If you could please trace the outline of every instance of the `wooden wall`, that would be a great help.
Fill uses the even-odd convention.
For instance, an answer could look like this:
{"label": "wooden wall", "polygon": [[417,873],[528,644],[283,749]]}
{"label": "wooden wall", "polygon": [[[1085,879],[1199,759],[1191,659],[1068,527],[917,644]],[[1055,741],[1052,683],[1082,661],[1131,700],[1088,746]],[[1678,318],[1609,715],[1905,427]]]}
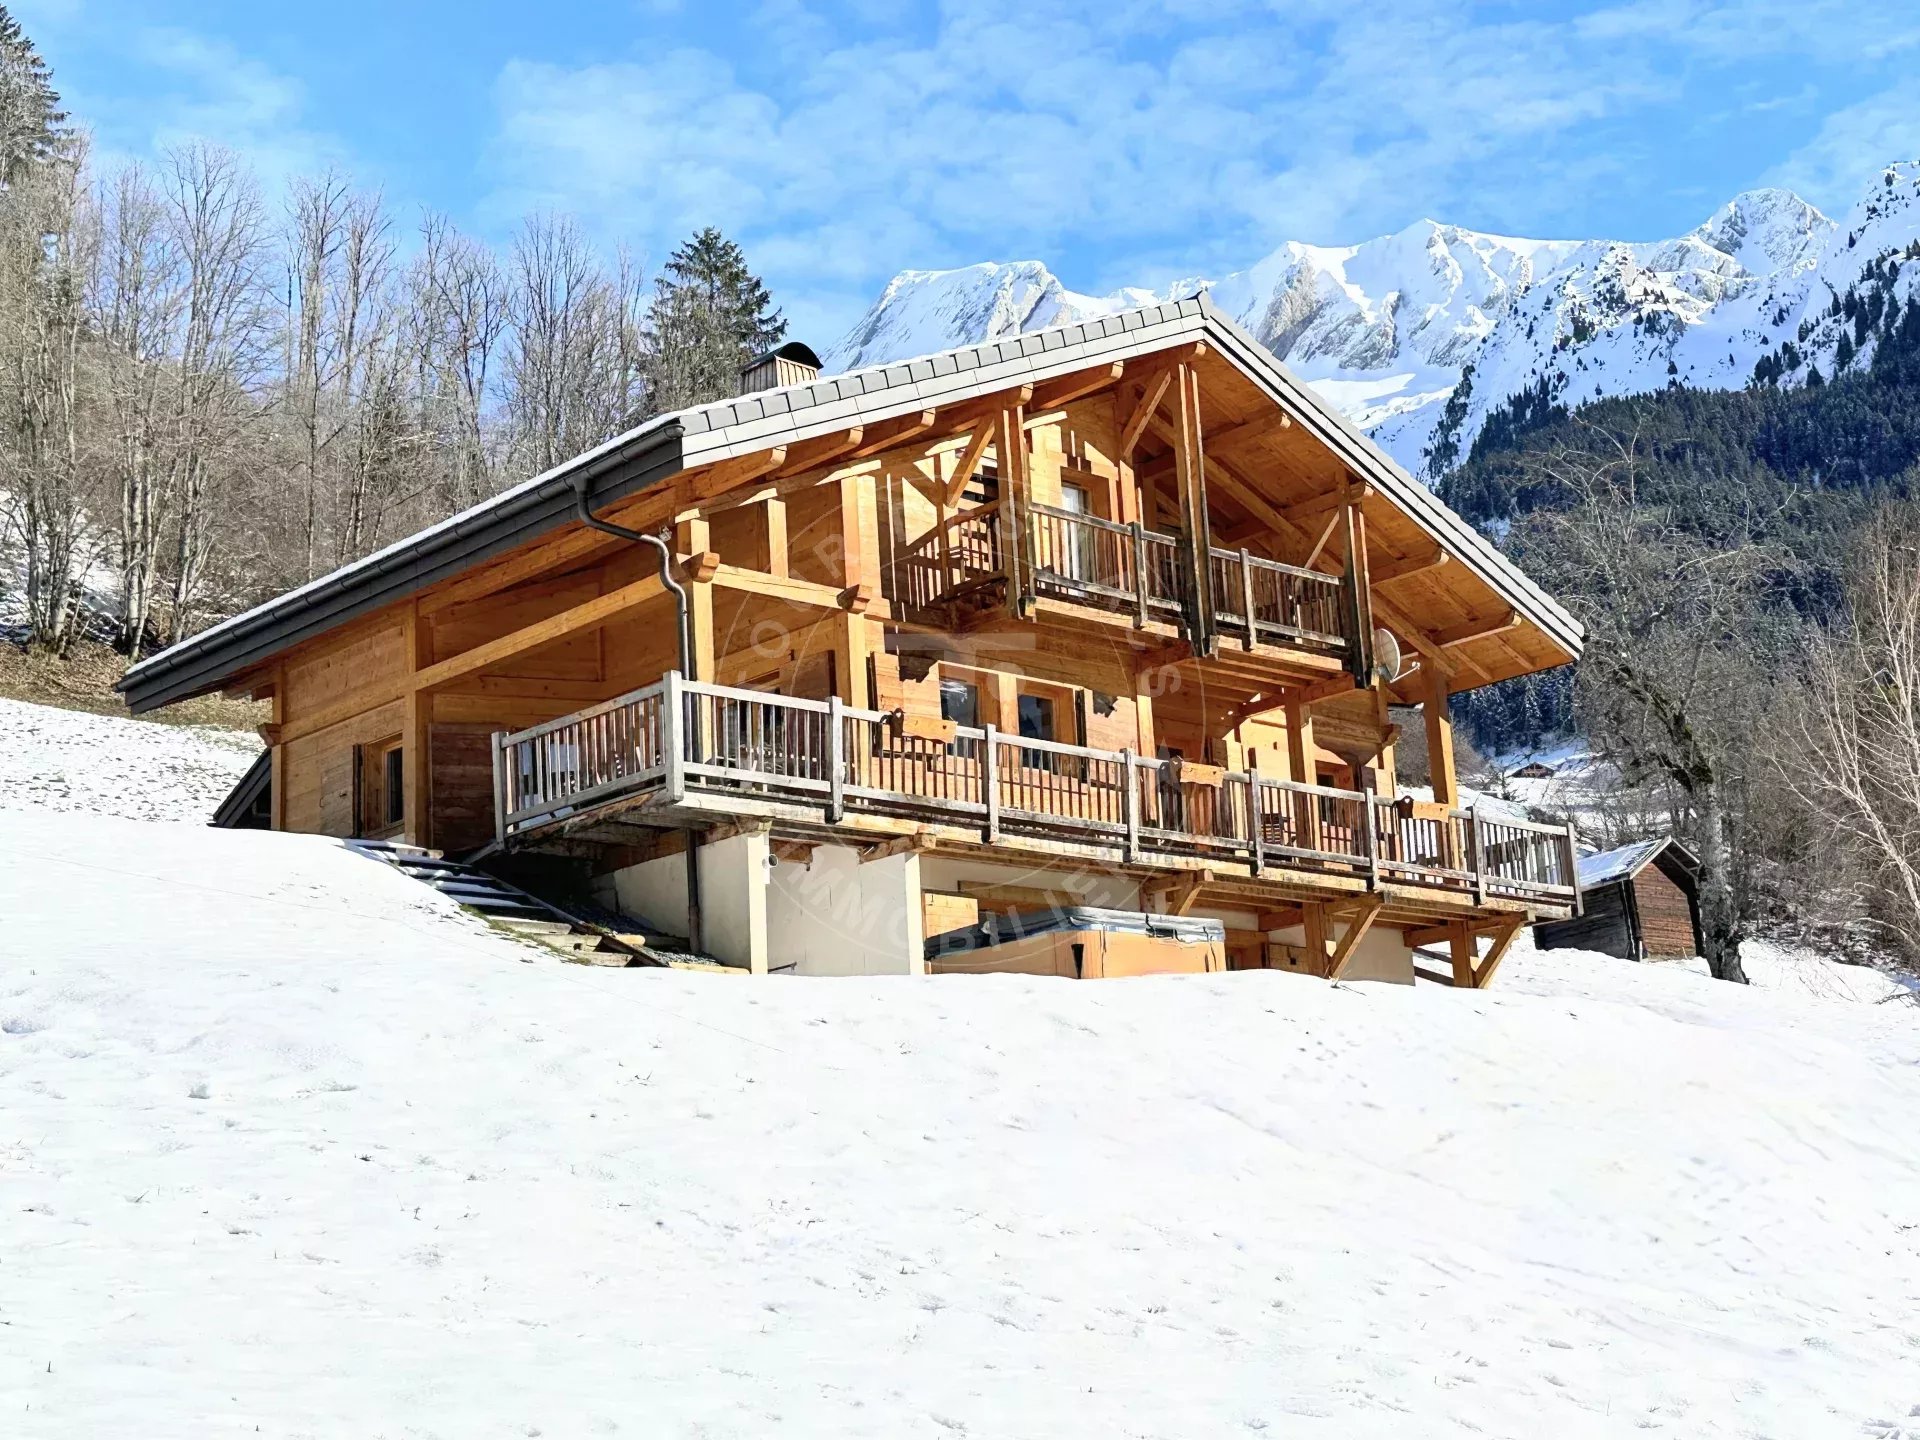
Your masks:
{"label": "wooden wall", "polygon": [[1697,905],[1692,884],[1665,854],[1642,869],[1632,882],[1645,958],[1684,958],[1699,954]]}

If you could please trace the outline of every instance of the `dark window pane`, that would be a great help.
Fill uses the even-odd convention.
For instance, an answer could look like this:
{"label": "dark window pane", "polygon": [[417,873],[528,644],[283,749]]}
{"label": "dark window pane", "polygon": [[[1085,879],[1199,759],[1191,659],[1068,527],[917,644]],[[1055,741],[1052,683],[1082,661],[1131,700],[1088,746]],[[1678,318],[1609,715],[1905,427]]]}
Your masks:
{"label": "dark window pane", "polygon": [[390,825],[402,823],[404,816],[404,750],[397,746],[385,755],[386,823]]}

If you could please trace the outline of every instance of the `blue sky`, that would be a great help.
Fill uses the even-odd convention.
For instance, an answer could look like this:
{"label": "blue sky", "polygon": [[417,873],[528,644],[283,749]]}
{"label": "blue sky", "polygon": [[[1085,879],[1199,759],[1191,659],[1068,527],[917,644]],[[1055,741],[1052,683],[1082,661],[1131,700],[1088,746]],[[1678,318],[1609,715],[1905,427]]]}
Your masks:
{"label": "blue sky", "polygon": [[788,0],[739,5],[691,0],[330,0],[15,0],[11,7],[55,68],[57,83],[109,162],[203,136],[247,154],[269,184],[334,163],[410,214],[428,206],[497,241],[530,209],[562,210],[653,262],[696,225],[715,222],[742,241],[805,338],[830,344],[898,269],[1038,257],[1075,288],[1099,290],[1237,269],[1289,238],[1347,244],[1427,216],[1507,234],[1648,239],[1685,231],[1739,189],[1785,183],[1830,211],[1844,211],[1882,163],[1920,155],[1920,15],[1904,4],[1807,0],[1632,0],[1603,4],[1195,0],[987,0],[947,4]]}

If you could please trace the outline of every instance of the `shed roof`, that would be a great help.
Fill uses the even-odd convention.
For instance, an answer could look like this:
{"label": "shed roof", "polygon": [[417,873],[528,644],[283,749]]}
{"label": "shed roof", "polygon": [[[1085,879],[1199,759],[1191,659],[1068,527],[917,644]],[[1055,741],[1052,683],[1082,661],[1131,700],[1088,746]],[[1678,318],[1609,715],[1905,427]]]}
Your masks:
{"label": "shed roof", "polygon": [[206,691],[286,647],[406,596],[573,521],[575,488],[585,487],[597,507],[666,481],[683,470],[935,406],[950,404],[1203,338],[1298,419],[1303,427],[1567,653],[1577,656],[1584,633],[1577,621],[1474,529],[1437,499],[1203,295],[739,396],[660,416],[437,524],[206,629],[132,667],[118,685],[136,713]]}
{"label": "shed roof", "polygon": [[1579,887],[1584,890],[1633,878],[1664,851],[1672,850],[1684,868],[1690,871],[1697,870],[1699,861],[1680,842],[1670,836],[1650,838],[1608,851],[1580,857],[1576,866]]}

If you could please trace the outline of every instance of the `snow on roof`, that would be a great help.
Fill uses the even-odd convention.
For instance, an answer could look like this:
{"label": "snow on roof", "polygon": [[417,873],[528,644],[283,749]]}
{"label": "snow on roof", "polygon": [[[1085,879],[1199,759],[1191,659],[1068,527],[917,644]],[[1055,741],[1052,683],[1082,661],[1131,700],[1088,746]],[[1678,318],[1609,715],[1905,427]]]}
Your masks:
{"label": "snow on roof", "polygon": [[1631,878],[1670,845],[1680,852],[1684,860],[1691,866],[1692,857],[1670,837],[1655,837],[1611,850],[1581,857],[1577,861],[1578,886],[1583,890]]}

